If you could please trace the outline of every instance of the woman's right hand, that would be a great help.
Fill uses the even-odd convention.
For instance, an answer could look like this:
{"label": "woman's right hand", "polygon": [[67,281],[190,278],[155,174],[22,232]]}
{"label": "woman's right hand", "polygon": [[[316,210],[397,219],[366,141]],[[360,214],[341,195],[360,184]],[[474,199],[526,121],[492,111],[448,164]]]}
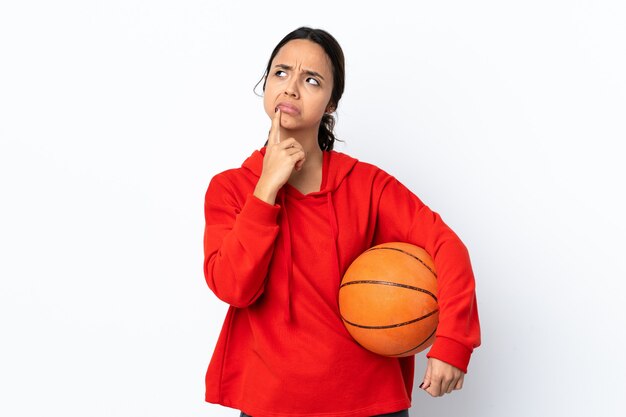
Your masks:
{"label": "woman's right hand", "polygon": [[274,204],[278,191],[289,179],[294,170],[300,170],[305,160],[306,155],[302,145],[293,138],[281,140],[280,129],[281,112],[278,108],[273,118],[267,144],[266,151],[263,162],[262,172],[254,192],[256,197],[270,204]]}

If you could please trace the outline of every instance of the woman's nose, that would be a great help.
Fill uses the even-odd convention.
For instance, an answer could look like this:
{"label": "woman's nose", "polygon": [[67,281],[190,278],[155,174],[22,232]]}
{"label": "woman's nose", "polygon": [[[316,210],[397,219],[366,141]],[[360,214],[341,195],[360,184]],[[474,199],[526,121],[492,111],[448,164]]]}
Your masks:
{"label": "woman's nose", "polygon": [[295,80],[290,81],[285,87],[284,94],[292,97],[297,98],[299,94],[298,91]]}

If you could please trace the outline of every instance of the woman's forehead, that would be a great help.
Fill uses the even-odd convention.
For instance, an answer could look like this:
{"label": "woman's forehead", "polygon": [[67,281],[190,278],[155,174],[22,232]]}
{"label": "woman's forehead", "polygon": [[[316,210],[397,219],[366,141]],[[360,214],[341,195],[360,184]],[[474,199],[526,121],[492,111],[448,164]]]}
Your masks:
{"label": "woman's forehead", "polygon": [[272,63],[272,67],[279,65],[286,65],[301,70],[311,70],[330,77],[332,73],[332,69],[330,61],[324,50],[321,46],[314,42],[302,39],[296,39],[289,42],[282,46],[274,58]]}

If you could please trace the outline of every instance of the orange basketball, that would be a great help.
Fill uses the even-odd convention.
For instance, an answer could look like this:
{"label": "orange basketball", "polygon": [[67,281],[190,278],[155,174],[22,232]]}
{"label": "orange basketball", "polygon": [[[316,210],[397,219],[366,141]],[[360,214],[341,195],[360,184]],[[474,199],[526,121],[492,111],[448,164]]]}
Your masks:
{"label": "orange basketball", "polygon": [[391,242],[372,247],[355,259],[344,274],[339,291],[339,310],[344,324],[351,335],[361,346],[380,355],[398,357],[413,355],[425,349],[433,343],[438,322],[437,283],[433,260],[424,249],[411,244],[399,242]]}

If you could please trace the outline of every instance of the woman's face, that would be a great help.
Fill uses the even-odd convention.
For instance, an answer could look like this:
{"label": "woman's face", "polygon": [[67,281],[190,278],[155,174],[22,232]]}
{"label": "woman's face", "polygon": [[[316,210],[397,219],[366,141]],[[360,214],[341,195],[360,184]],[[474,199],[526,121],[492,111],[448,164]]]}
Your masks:
{"label": "woman's face", "polygon": [[297,39],[284,44],[272,61],[267,77],[264,93],[264,109],[271,119],[277,107],[281,109],[281,127],[290,130],[312,130],[316,133],[323,115],[328,108],[333,88],[333,78],[332,65],[322,47],[312,41]]}

